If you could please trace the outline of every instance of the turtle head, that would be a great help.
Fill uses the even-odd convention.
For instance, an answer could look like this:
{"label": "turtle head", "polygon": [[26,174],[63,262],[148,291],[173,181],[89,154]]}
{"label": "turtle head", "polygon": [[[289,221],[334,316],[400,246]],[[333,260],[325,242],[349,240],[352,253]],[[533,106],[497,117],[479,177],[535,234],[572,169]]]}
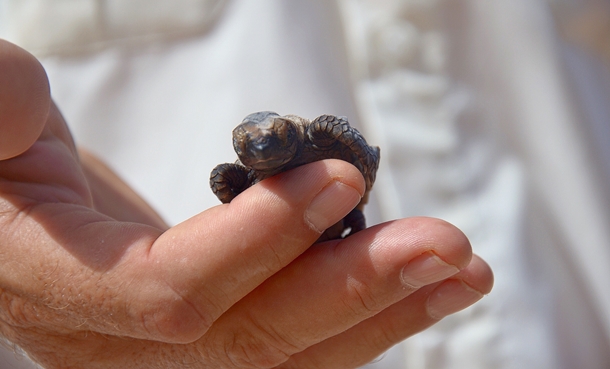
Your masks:
{"label": "turtle head", "polygon": [[302,130],[294,121],[287,117],[283,117],[273,112],[264,111],[266,112],[259,112],[248,115],[233,131],[233,146],[240,160],[243,164],[256,170],[272,170],[280,167],[292,160],[298,150],[299,144],[302,140]]}

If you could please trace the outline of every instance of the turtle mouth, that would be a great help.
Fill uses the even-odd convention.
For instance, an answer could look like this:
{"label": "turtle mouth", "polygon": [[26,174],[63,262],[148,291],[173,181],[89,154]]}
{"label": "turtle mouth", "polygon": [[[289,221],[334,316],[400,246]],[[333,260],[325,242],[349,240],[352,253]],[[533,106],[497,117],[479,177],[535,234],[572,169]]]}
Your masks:
{"label": "turtle mouth", "polygon": [[246,158],[241,159],[242,163],[247,166],[257,170],[275,169],[287,163],[290,160],[286,158],[256,158],[251,156]]}

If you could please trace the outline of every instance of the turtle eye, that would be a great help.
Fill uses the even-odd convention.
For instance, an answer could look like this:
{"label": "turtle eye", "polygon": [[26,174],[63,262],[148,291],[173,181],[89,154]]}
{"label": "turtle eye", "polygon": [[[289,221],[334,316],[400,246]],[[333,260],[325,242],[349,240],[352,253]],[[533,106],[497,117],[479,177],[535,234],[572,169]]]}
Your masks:
{"label": "turtle eye", "polygon": [[292,127],[289,127],[287,134],[287,140],[288,142],[292,142],[294,140],[295,134],[295,133]]}
{"label": "turtle eye", "polygon": [[276,121],[276,133],[278,138],[282,141],[284,145],[290,145],[293,139],[295,134],[293,124],[289,120],[282,118],[277,118]]}
{"label": "turtle eye", "polygon": [[242,155],[246,150],[247,137],[248,137],[247,133],[243,127],[244,126],[237,126],[233,131],[233,145],[234,149],[238,155]]}

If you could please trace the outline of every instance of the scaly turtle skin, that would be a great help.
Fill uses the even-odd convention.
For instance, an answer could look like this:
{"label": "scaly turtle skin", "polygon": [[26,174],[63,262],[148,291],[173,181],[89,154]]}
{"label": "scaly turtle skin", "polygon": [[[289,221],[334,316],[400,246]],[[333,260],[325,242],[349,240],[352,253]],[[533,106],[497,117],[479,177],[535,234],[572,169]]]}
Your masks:
{"label": "scaly turtle skin", "polygon": [[263,179],[310,162],[331,158],[344,160],[356,166],[365,178],[366,186],[365,196],[355,209],[347,215],[344,219],[325,231],[318,241],[341,238],[359,231],[366,227],[362,210],[375,180],[381,152],[378,147],[369,146],[363,136],[354,128],[350,126],[346,118],[329,115],[323,115],[311,121],[294,115],[281,116],[276,113],[267,111],[250,114],[233,131],[233,145],[239,159],[234,163],[219,164],[211,171],[210,184],[212,190],[223,203],[228,203],[235,197],[249,187]]}

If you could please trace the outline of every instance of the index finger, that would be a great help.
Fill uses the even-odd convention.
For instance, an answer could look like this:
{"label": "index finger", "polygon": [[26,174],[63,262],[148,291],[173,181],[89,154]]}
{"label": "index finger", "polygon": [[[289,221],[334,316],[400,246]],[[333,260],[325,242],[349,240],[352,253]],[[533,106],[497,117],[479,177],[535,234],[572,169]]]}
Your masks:
{"label": "index finger", "polygon": [[156,328],[162,336],[183,342],[188,342],[199,338],[212,323],[235,303],[306,250],[320,235],[328,227],[340,220],[358,204],[364,192],[365,186],[363,178],[359,171],[350,164],[339,160],[327,160],[312,163],[268,179],[248,189],[230,203],[215,207],[165,232],[153,245],[148,258],[154,267],[155,278],[161,278],[200,315],[189,319],[172,314],[154,318]]}
{"label": "index finger", "polygon": [[46,118],[49,112],[51,100],[48,80],[44,69],[34,56],[15,45],[0,39],[0,160],[11,158],[24,152],[33,144],[40,135],[45,125]]}

